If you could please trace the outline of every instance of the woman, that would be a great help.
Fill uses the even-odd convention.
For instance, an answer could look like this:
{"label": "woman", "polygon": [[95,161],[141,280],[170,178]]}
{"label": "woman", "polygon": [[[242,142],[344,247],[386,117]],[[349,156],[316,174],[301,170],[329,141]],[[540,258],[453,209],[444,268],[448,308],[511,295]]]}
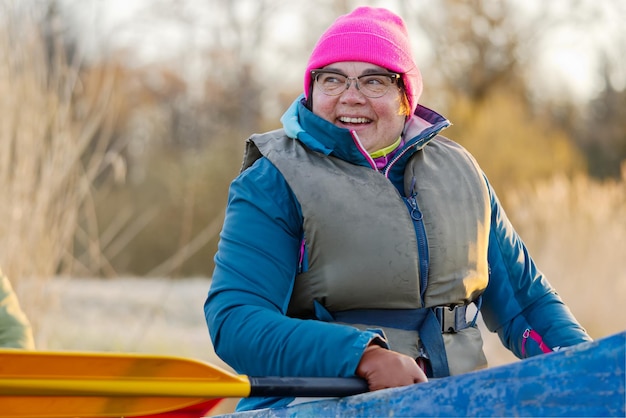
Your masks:
{"label": "woman", "polygon": [[[423,80],[412,56],[407,31],[401,18],[385,9],[361,7],[335,21],[320,38],[309,59],[304,78],[304,96],[296,100],[282,117],[283,129],[249,138],[242,171],[231,185],[228,206],[215,263],[212,285],[204,308],[216,353],[239,373],[255,376],[359,376],[367,379],[371,390],[425,382],[427,378],[459,374],[487,366],[475,316],[466,311],[469,304],[476,304],[490,330],[498,333],[504,345],[521,358],[590,340],[534,263],[507,218],[487,180],[472,156],[460,146],[438,134],[450,123],[438,114],[418,104]],[[286,406],[293,398],[271,399],[242,399],[237,410]]]}

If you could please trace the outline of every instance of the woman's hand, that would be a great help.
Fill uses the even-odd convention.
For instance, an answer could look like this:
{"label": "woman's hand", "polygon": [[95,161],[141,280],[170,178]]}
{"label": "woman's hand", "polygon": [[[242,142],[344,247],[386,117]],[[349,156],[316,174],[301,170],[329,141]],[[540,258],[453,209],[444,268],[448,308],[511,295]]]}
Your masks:
{"label": "woman's hand", "polygon": [[428,380],[424,372],[417,364],[415,360],[408,356],[403,354],[391,351],[377,345],[370,345],[365,350],[362,356],[356,372],[358,376],[367,380],[369,387],[371,391],[388,388],[410,385],[416,383],[427,382]]}

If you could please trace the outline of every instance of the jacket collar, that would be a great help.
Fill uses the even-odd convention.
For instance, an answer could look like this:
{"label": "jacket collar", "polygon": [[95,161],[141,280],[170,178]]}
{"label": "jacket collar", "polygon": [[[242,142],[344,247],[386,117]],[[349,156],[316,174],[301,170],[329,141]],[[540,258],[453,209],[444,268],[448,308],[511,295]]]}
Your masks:
{"label": "jacket collar", "polygon": [[[285,132],[290,137],[298,139],[309,148],[325,155],[330,155],[358,165],[370,166],[368,159],[360,150],[348,129],[340,128],[318,116],[314,114],[304,105],[305,101],[303,95],[295,100],[281,118]],[[393,161],[404,160],[418,150],[422,148],[438,133],[450,125],[449,121],[436,112],[418,104],[415,114],[406,122],[403,134],[406,143],[398,152]]]}

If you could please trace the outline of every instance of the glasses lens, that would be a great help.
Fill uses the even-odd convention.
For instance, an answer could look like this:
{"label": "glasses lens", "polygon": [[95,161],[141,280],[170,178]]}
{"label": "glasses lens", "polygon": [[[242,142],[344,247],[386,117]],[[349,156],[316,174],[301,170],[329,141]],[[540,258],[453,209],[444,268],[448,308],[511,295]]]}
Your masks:
{"label": "glasses lens", "polygon": [[394,81],[394,79],[387,75],[378,74],[376,75],[368,75],[359,77],[359,87],[362,92],[367,96],[372,97],[379,97],[385,94]]}
{"label": "glasses lens", "polygon": [[385,75],[366,75],[358,78],[359,82],[359,88],[364,95],[374,98],[383,96],[387,92],[389,88],[393,83],[393,78],[389,76]]}
{"label": "glasses lens", "polygon": [[316,82],[321,88],[324,93],[328,95],[339,95],[345,90],[346,86],[347,77],[334,73],[317,73],[315,78]]}

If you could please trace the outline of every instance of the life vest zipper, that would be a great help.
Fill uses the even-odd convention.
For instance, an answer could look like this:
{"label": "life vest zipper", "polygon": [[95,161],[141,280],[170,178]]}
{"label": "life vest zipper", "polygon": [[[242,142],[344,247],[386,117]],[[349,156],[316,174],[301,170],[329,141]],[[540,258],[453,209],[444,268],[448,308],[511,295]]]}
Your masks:
{"label": "life vest zipper", "polygon": [[408,152],[413,148],[417,148],[437,135],[438,130],[424,137],[419,139],[414,139],[405,144],[403,148],[388,162],[387,166],[383,169],[382,173],[388,178],[389,172],[393,165],[398,161]]}
{"label": "life vest zipper", "polygon": [[424,304],[425,293],[428,282],[429,260],[429,253],[426,232],[423,220],[423,215],[419,208],[418,203],[416,198],[417,194],[414,190],[415,179],[413,179],[412,190],[411,196],[404,199],[409,209],[410,215],[413,221],[417,242],[417,247],[419,259],[420,293],[422,304]]}

